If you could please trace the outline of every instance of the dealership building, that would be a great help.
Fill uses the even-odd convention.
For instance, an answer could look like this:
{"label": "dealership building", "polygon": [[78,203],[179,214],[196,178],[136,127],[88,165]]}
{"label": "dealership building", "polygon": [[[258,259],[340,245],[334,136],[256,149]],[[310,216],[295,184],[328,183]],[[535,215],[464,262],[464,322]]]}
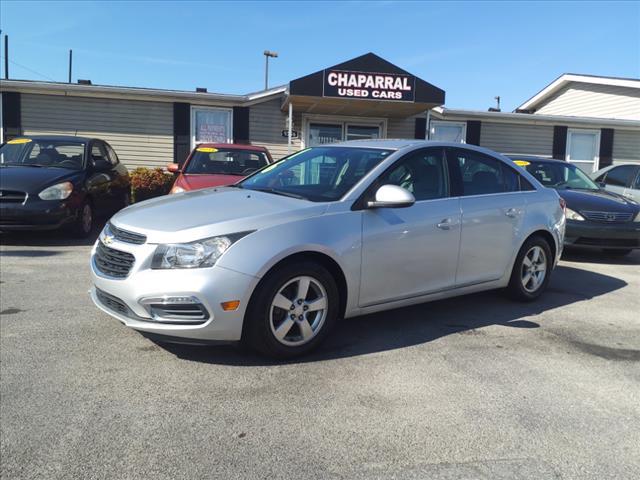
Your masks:
{"label": "dealership building", "polygon": [[266,146],[276,159],[305,147],[344,140],[379,138],[407,138],[443,140],[480,145],[502,153],[551,157],[573,162],[585,170],[592,171],[614,163],[640,163],[640,79],[630,79],[571,74],[562,75],[522,104],[513,112],[457,110],[445,108],[445,91],[370,52],[345,62],[290,81],[288,85],[244,95],[212,93],[203,88],[187,91],[94,85],[85,80],[76,84],[22,80],[1,80],[2,136],[4,140],[21,135],[56,134],[99,137],[109,141],[127,167],[162,167],[171,162],[181,163],[198,142],[232,142]]}

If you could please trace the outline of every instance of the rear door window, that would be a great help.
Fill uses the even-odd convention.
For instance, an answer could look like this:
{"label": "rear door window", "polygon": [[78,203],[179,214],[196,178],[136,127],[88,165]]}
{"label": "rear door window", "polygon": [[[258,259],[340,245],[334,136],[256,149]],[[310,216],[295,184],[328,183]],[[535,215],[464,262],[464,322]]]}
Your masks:
{"label": "rear door window", "polygon": [[608,172],[604,181],[606,185],[615,186],[625,187],[630,185],[636,172],[636,166],[632,165],[622,165],[614,168]]}
{"label": "rear door window", "polygon": [[454,166],[458,168],[462,185],[462,195],[466,196],[481,195],[512,192],[520,190],[520,184],[519,175],[501,161],[479,152],[459,149],[448,149],[447,155],[452,157]]}

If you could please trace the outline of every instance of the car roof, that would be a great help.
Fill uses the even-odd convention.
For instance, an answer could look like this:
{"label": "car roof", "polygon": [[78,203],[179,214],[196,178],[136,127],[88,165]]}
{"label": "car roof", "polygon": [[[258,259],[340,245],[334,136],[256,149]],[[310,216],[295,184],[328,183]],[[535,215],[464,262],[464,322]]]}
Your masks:
{"label": "car roof", "polygon": [[221,143],[200,143],[196,145],[196,148],[202,147],[209,148],[214,148],[236,150],[250,150],[255,151],[266,152],[267,150],[265,147],[245,144]]}
{"label": "car roof", "polygon": [[45,141],[50,140],[70,141],[81,142],[88,142],[92,140],[96,140],[99,138],[91,137],[87,137],[64,135],[18,135],[14,139],[22,138]]}
{"label": "car roof", "polygon": [[[485,148],[468,144],[453,142],[447,142],[430,140],[414,139],[364,139],[360,140],[351,140],[315,146],[317,147],[325,147],[329,146],[334,147],[365,148],[370,148],[394,150],[398,150],[410,147],[444,147],[465,148],[480,151],[489,151]],[[490,152],[494,154],[495,152]]]}

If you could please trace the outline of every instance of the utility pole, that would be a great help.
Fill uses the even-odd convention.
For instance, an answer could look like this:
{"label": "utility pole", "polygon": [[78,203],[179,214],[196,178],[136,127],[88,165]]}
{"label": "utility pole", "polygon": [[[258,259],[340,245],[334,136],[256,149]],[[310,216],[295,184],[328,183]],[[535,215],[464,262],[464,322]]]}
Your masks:
{"label": "utility pole", "polygon": [[265,90],[269,89],[268,88],[268,80],[269,62],[269,58],[276,58],[278,57],[278,53],[272,51],[266,50],[262,53],[265,55]]}
{"label": "utility pole", "polygon": [[9,78],[9,64],[8,53],[9,49],[8,44],[8,35],[5,34],[4,41],[4,50],[5,70],[5,79],[8,80]]}
{"label": "utility pole", "polygon": [[69,66],[68,79],[68,83],[72,84],[72,66],[73,56],[72,49],[70,49],[69,52]]}

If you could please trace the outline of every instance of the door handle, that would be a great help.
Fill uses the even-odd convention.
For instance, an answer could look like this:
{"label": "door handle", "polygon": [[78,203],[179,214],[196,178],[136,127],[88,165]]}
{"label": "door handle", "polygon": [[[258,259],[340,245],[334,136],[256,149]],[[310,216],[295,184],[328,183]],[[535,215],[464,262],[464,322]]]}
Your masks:
{"label": "door handle", "polygon": [[442,230],[448,230],[451,228],[452,224],[452,220],[450,218],[446,218],[436,225],[437,227],[438,228]]}
{"label": "door handle", "polygon": [[519,212],[516,208],[510,208],[505,211],[505,215],[511,218],[514,218],[518,216]]}

